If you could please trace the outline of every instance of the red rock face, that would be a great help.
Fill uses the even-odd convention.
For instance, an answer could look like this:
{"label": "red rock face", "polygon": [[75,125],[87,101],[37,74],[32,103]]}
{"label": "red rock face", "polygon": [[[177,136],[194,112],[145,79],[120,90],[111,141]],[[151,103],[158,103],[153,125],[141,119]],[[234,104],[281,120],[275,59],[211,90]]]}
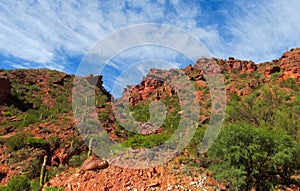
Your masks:
{"label": "red rock face", "polygon": [[132,86],[127,88],[125,92],[129,92],[130,96],[129,101],[130,105],[134,105],[140,102],[141,101],[146,99],[150,97],[153,93],[158,101],[162,95],[166,95],[167,94],[172,95],[172,88],[167,84],[165,82],[154,79],[147,79],[149,80],[144,79],[139,85]]}
{"label": "red rock face", "polygon": [[[125,90],[123,95],[123,99],[128,99],[130,104],[131,105],[135,105],[141,101],[145,100],[150,97],[154,95],[155,99],[158,100],[163,96],[170,95],[174,95],[175,93],[174,89],[169,85],[165,83],[166,79],[171,79],[176,75],[176,71],[179,75],[180,71],[172,70],[169,71],[165,70],[155,69],[151,69],[147,75],[139,85],[132,86],[128,86]],[[225,71],[232,72],[230,71],[246,72],[251,73],[257,71],[257,66],[254,62],[250,61],[238,60],[231,57],[227,60],[218,59],[212,58],[203,58],[198,59],[194,66],[190,65],[183,69],[183,72],[188,76],[189,80],[195,81],[199,86],[203,86],[203,82],[205,85],[205,73],[213,74],[222,73]],[[256,84],[252,81],[249,87],[252,87]],[[161,76],[162,80],[157,79],[157,76]]]}
{"label": "red rock face", "polygon": [[[279,60],[274,60],[271,62],[262,63],[258,65],[251,61],[235,59],[234,57],[229,57],[228,60],[211,58],[200,58],[194,65],[190,65],[183,69],[182,71],[188,76],[189,80],[195,81],[198,87],[205,86],[206,81],[205,77],[205,73],[224,73],[225,71],[231,73],[251,73],[255,72],[263,74],[266,77],[270,77],[271,74],[283,71],[280,75],[278,79],[283,80],[290,78],[296,78],[300,79],[300,49],[292,49],[291,51],[285,52]],[[162,97],[168,95],[172,95],[175,93],[171,86],[164,82],[173,77],[178,71],[174,70],[170,71],[157,69],[151,69],[147,75],[139,85],[130,86],[124,91],[123,98],[129,100],[130,105],[135,105],[141,101],[145,100],[151,96],[158,100]],[[248,82],[247,86],[242,91],[238,91],[238,95],[248,95],[260,82],[257,80],[253,80]],[[229,87],[228,92],[235,92],[237,91]],[[156,76],[161,76],[162,80],[157,79]],[[215,67],[217,63],[219,67]]]}
{"label": "red rock face", "polygon": [[257,66],[254,62],[250,61],[240,60],[232,58],[234,57],[229,57],[229,58],[226,63],[227,67],[227,70],[230,71],[235,70],[240,71],[244,71],[253,72],[257,70]]}
{"label": "red rock face", "polygon": [[291,51],[287,52],[284,53],[280,59],[280,68],[282,68],[284,72],[282,78],[285,79],[290,78],[288,77],[300,79],[300,49],[292,49]]}
{"label": "red rock face", "polygon": [[163,96],[165,95],[169,95],[171,96],[175,93],[171,86],[166,83],[166,81],[172,77],[176,71],[168,71],[157,69],[150,69],[150,71],[147,75],[147,76],[143,78],[142,82],[139,85],[129,86],[124,90],[123,94],[122,99],[129,99],[129,104],[132,105],[130,106],[135,105],[141,101],[145,100],[151,96],[152,95],[154,95],[155,99],[158,100]]}
{"label": "red rock face", "polygon": [[265,76],[270,75],[274,73],[280,72],[281,68],[278,66],[267,66],[264,72],[264,74]]}
{"label": "red rock face", "polygon": [[0,73],[0,104],[4,102],[2,101],[5,101],[10,94],[11,87],[11,83],[7,77],[3,76]]}

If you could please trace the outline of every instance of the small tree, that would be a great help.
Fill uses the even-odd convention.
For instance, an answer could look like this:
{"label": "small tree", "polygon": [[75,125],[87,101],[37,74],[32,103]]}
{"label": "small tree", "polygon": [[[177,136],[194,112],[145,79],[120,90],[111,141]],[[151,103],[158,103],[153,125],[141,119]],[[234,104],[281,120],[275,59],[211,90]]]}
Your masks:
{"label": "small tree", "polygon": [[[272,90],[266,89],[258,94],[254,93],[250,95],[246,96],[241,100],[232,100],[229,104],[227,108],[227,114],[228,112],[227,121],[235,123],[238,122],[243,122],[249,124],[256,125],[254,126],[268,125],[273,126],[275,122],[276,115],[276,109],[281,107],[283,98],[282,97],[283,92],[279,92],[275,89]],[[273,93],[276,92],[278,93]]]}
{"label": "small tree", "polygon": [[275,134],[267,129],[259,128],[244,124],[237,124],[226,127],[224,127],[222,132],[218,139],[208,153],[209,159],[212,163],[211,168],[214,172],[217,179],[224,179],[230,182],[232,187],[239,190],[251,190],[251,188],[255,188],[257,190],[267,190],[271,188],[271,186],[283,180],[289,180],[291,174],[292,174],[294,147],[294,143],[291,137],[282,133]]}

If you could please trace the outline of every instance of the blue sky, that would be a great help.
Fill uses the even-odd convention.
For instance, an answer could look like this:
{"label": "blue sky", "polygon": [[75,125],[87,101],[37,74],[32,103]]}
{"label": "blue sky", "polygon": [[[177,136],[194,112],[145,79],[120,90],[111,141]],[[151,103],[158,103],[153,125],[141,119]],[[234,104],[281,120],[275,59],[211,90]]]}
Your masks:
{"label": "blue sky", "polygon": [[202,42],[215,57],[224,58],[231,56],[242,59],[252,60],[258,63],[271,60],[280,57],[285,50],[295,47],[300,47],[300,0],[256,0],[252,1],[240,0],[200,0],[196,1],[164,0],[151,1],[145,0],[112,1],[72,0],[57,1],[45,0],[0,1],[0,68],[48,68],[70,73],[75,73],[79,63],[90,48],[113,31],[135,24],[148,23],[160,23],[173,25],[193,35]]}

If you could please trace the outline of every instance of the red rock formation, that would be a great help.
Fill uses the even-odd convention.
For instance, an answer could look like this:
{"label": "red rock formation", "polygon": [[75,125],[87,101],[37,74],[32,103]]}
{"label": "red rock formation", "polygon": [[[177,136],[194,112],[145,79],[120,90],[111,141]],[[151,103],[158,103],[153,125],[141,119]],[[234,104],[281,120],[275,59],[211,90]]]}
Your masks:
{"label": "red rock formation", "polygon": [[207,58],[203,57],[199,59],[198,59],[195,64],[195,66],[198,70],[202,70],[202,73],[207,74],[207,73],[212,74],[216,74],[222,72],[221,67],[220,69],[220,65],[218,65],[218,63],[217,59],[213,58]]}
{"label": "red rock formation", "polygon": [[257,66],[254,62],[250,61],[234,59],[233,57],[229,57],[227,61],[226,60],[227,70],[230,71],[235,70],[240,71],[244,71],[253,72],[257,70]]}
{"label": "red rock formation", "polygon": [[292,49],[289,51],[284,53],[280,59],[279,61],[280,63],[280,68],[284,69],[283,70],[283,74],[282,78],[285,79],[289,78],[290,77],[300,79],[300,49]]}
{"label": "red rock formation", "polygon": [[185,74],[187,75],[189,80],[197,81],[200,80],[205,81],[204,75],[202,71],[198,68],[196,66],[192,66],[191,65],[187,66],[184,70]]}
{"label": "red rock formation", "polygon": [[88,83],[97,87],[109,98],[107,99],[111,99],[111,94],[102,86],[103,84],[103,80],[102,82],[103,76],[101,75],[95,75],[95,76],[92,74],[90,74],[85,77],[85,78]]}
{"label": "red rock formation", "polygon": [[127,86],[123,93],[122,99],[128,99],[130,105],[135,105],[140,102],[140,101],[145,100],[151,96],[152,95],[154,95],[155,99],[158,100],[163,96],[165,95],[169,95],[171,96],[175,94],[175,92],[173,88],[167,83],[170,79],[172,79],[175,74],[176,77],[176,70],[172,70],[168,71],[157,69],[150,69],[150,71],[147,75],[147,76],[143,78],[142,82],[138,85],[131,86]]}
{"label": "red rock formation", "polygon": [[280,72],[281,68],[279,66],[269,65],[271,66],[267,66],[264,71],[264,75],[266,76],[270,75],[274,73]]}
{"label": "red rock formation", "polygon": [[[196,61],[195,65],[190,65],[181,70],[172,69],[168,71],[159,69],[152,69],[142,81],[139,85],[131,86],[124,90],[123,99],[129,99],[130,105],[134,105],[153,96],[157,100],[166,95],[173,95],[177,92],[166,82],[171,79],[182,71],[185,73],[189,80],[195,81],[196,87],[203,87],[207,85],[205,75],[209,74],[222,73],[227,72],[231,75],[237,74],[237,75],[257,72],[258,74],[262,74],[267,78],[257,79],[251,79],[244,84],[240,84],[243,90],[239,90],[233,86],[231,87],[227,87],[227,92],[231,93],[234,92],[241,96],[248,95],[259,85],[267,82],[271,74],[283,71],[280,75],[278,79],[286,79],[290,77],[295,78],[300,78],[300,49],[293,49],[285,53],[282,56],[279,60],[274,60],[270,62],[263,63],[258,65],[251,61],[235,59],[234,57],[229,57],[228,60],[202,57]],[[234,80],[234,77],[229,80]],[[197,93],[198,97],[201,94]]]}
{"label": "red rock formation", "polygon": [[161,81],[159,81],[155,79],[143,79],[143,81],[139,84],[141,85],[130,86],[125,90],[128,91],[130,95],[129,101],[130,105],[134,105],[141,101],[146,99],[150,97],[154,92],[155,89],[156,91],[159,87],[163,87],[164,88],[160,91],[155,92],[155,95],[156,99],[160,99],[160,96],[166,93],[170,88],[167,84]]}

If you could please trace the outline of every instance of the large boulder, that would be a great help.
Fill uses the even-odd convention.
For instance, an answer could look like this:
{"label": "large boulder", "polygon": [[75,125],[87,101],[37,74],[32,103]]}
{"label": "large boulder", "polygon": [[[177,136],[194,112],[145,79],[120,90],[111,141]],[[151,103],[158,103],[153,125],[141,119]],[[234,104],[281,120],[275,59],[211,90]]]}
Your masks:
{"label": "large boulder", "polygon": [[108,168],[109,165],[107,161],[103,160],[102,161],[99,157],[93,156],[91,156],[87,158],[82,165],[80,169],[80,172],[84,172],[90,170],[99,170],[103,169]]}

